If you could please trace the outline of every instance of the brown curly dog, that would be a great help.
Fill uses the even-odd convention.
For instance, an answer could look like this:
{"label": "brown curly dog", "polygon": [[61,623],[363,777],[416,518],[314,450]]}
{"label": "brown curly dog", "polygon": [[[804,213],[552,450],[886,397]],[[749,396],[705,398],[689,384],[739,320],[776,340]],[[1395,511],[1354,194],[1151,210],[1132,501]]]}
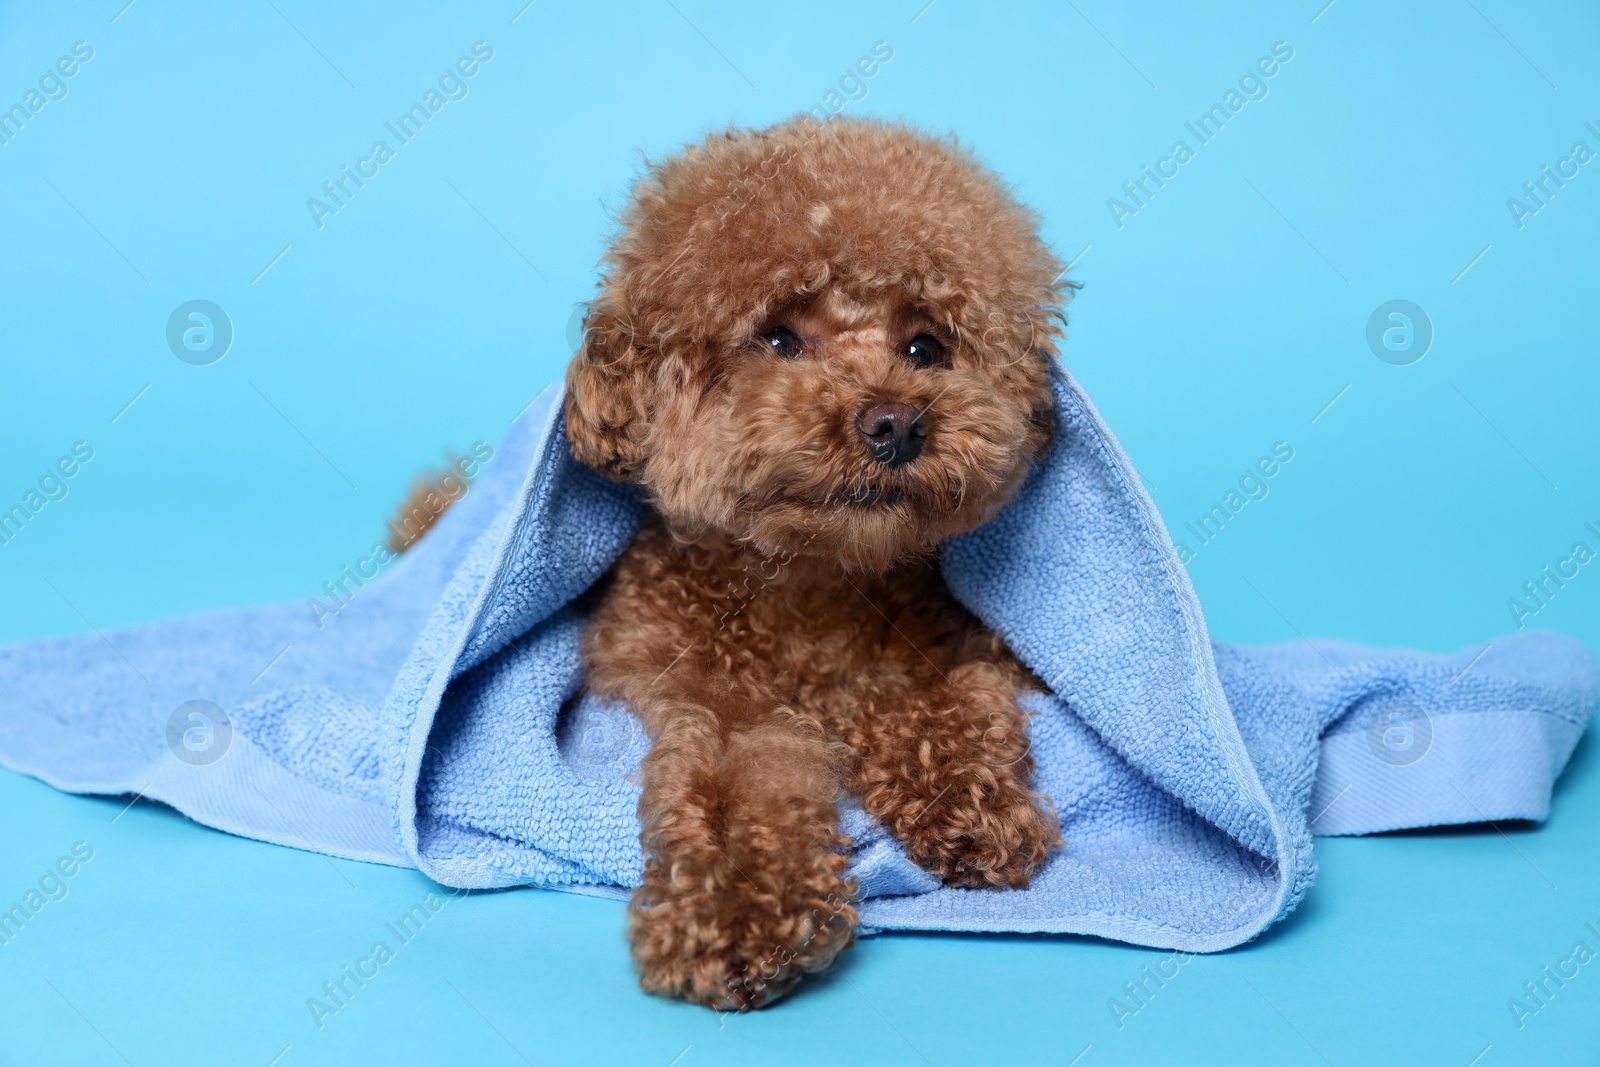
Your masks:
{"label": "brown curly dog", "polygon": [[1053,433],[1049,370],[1068,284],[1028,213],[984,166],[955,144],[885,122],[799,119],[762,131],[728,131],[655,165],[637,182],[567,377],[566,431],[579,461],[644,490],[654,514],[599,590],[583,646],[588,688],[632,708],[651,737],[639,810],[646,873],[630,904],[631,948],[644,990],[720,1008],[759,1007],[826,966],[853,941],[856,918],[835,803],[849,792],[896,836],[912,860],[955,887],[1022,886],[1061,838],[1051,806],[1031,785],[1032,765],[1017,693],[1040,685],[1005,646],[948,592],[936,564],[937,545],[988,520],[1010,497]]}
{"label": "brown curly dog", "polygon": [[1012,495],[1053,434],[1049,370],[1069,282],[1037,233],[1037,222],[982,165],[955,144],[888,123],[800,118],[764,131],[728,131],[652,167],[636,184],[566,381],[565,428],[575,457],[608,477],[638,485],[653,508],[651,518],[594,594],[583,649],[587,688],[631,707],[651,737],[639,810],[646,869],[629,907],[632,953],[644,990],[727,1010],[762,1006],[828,965],[853,941],[856,916],[835,803],[848,792],[901,842],[910,858],[954,887],[1021,887],[1061,838],[1050,802],[1034,790],[1025,719],[1015,697],[1040,683],[945,587],[935,557],[940,542],[986,522]]}

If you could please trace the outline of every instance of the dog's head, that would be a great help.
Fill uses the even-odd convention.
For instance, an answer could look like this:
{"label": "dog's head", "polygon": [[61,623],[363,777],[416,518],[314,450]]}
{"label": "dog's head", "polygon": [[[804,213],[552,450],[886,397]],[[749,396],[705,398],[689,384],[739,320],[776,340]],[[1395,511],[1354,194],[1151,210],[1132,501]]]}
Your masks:
{"label": "dog's head", "polygon": [[657,164],[637,183],[569,374],[565,424],[575,457],[611,477],[638,483],[680,537],[735,539],[765,551],[830,556],[851,569],[880,569],[986,521],[1012,494],[1053,433],[1049,369],[1068,283],[1037,233],[1037,222],[984,167],[953,143],[880,122],[797,119],[762,132],[731,131]]}

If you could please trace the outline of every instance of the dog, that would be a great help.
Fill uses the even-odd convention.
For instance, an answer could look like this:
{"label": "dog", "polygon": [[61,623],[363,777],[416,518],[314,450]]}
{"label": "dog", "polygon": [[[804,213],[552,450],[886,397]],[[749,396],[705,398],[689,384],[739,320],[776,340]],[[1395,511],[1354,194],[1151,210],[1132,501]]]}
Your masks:
{"label": "dog", "polygon": [[729,130],[654,165],[636,183],[566,378],[565,427],[574,457],[605,476],[639,487],[651,517],[596,592],[582,646],[587,689],[632,709],[650,736],[639,808],[645,871],[628,909],[632,955],[644,990],[728,1011],[762,1006],[829,965],[854,939],[856,916],[835,803],[850,793],[899,840],[909,858],[953,887],[1021,887],[1061,840],[1053,806],[1035,789],[1020,693],[1043,687],[1003,643],[950,594],[936,564],[938,545],[987,521],[1013,494],[1054,433],[1050,369],[1071,284],[1038,233],[1038,222],[981,163],[953,142],[882,121],[798,118],[762,131]]}
{"label": "dog", "polygon": [[896,837],[911,860],[956,888],[1022,887],[1061,839],[1053,806],[1035,788],[1020,695],[1043,685],[944,585],[936,560],[940,543],[981,525],[1009,500],[1053,437],[1051,369],[1072,284],[1039,236],[1037,221],[981,163],[955,143],[884,121],[798,118],[761,131],[730,129],[649,167],[634,186],[566,377],[563,423],[574,458],[606,477],[636,486],[649,508],[642,530],[587,599],[581,655],[587,691],[631,708],[650,738],[638,808],[645,870],[628,908],[632,956],[643,990],[727,1011],[762,1007],[829,965],[854,939],[857,917],[836,804],[847,793]]}

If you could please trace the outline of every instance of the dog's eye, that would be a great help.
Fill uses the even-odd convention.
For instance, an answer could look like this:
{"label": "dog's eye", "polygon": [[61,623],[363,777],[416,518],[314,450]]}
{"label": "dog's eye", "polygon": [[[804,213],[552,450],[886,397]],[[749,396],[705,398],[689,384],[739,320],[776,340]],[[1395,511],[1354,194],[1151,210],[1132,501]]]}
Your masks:
{"label": "dog's eye", "polygon": [[762,346],[784,359],[796,359],[802,355],[803,345],[798,335],[791,329],[781,326],[770,330],[761,337]]}
{"label": "dog's eye", "polygon": [[904,356],[920,367],[929,367],[938,363],[943,351],[943,344],[930,334],[918,334],[907,343],[903,352]]}

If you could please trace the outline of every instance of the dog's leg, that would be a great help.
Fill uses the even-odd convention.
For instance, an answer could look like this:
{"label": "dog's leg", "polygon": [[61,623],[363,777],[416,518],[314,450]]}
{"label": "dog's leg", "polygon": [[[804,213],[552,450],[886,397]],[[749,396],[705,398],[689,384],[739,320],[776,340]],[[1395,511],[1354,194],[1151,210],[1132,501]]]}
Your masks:
{"label": "dog's leg", "polygon": [[900,691],[880,690],[865,694],[843,733],[857,755],[854,785],[866,810],[878,818],[904,846],[910,858],[951,885],[971,887],[998,885],[1023,886],[1052,849],[1061,843],[1058,821],[1048,800],[1031,787],[1033,769],[1024,714],[1017,704],[1012,671],[993,661],[966,662],[930,679],[926,687]]}
{"label": "dog's leg", "polygon": [[856,920],[836,826],[837,759],[819,734],[779,719],[728,731],[708,709],[683,703],[654,705],[647,716],[657,736],[643,765],[644,791],[639,808],[646,859],[644,882],[633,894],[630,910],[632,952],[643,989],[721,1009],[754,1008],[783,994],[804,974],[824,970],[853,939]]}

